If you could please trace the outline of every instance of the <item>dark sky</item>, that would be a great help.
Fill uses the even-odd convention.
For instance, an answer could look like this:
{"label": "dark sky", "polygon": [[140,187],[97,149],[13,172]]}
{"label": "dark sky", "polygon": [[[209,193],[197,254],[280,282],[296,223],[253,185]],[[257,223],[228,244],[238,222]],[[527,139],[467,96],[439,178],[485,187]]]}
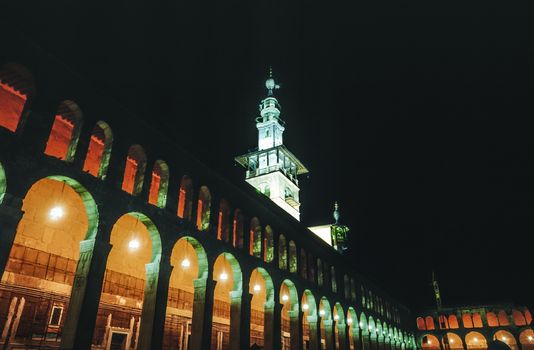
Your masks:
{"label": "dark sky", "polygon": [[414,308],[433,306],[433,295],[429,285],[432,269],[437,272],[445,305],[509,301],[531,305],[534,204],[533,104],[534,22],[531,9],[517,2],[358,1],[225,0],[221,1],[48,1],[20,0],[9,5],[12,11],[0,11],[10,30],[24,33],[68,65],[105,94],[113,95],[131,110],[154,122],[198,158],[238,182],[245,176],[232,158],[257,145],[255,122],[259,100],[265,96],[263,84],[270,64],[283,88],[277,92],[286,126],[285,143],[312,172],[301,181],[302,221],[306,226],[330,222],[333,202],[340,201],[343,221],[351,227],[352,255],[364,273]]}

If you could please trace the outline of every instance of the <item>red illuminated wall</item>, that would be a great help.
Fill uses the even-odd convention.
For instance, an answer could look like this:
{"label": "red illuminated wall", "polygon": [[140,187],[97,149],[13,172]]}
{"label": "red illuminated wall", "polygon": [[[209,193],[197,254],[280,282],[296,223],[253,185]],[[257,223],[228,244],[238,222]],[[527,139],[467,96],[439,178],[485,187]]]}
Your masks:
{"label": "red illuminated wall", "polygon": [[123,181],[122,185],[122,189],[126,192],[133,194],[135,186],[138,166],[138,162],[134,159],[130,157],[127,157],[126,166],[125,168]]}
{"label": "red illuminated wall", "polygon": [[98,176],[101,164],[104,151],[104,141],[99,138],[95,135],[91,135],[89,146],[83,169],[86,173],[87,172],[96,177]]}
{"label": "red illuminated wall", "polygon": [[69,150],[72,140],[74,127],[74,123],[70,120],[61,115],[56,115],[49,138],[46,145],[45,154],[56,157],[63,160],[66,160],[68,155]]}
{"label": "red illuminated wall", "polygon": [[27,98],[27,96],[17,91],[10,86],[0,81],[0,126],[1,126],[13,132],[16,132]]}

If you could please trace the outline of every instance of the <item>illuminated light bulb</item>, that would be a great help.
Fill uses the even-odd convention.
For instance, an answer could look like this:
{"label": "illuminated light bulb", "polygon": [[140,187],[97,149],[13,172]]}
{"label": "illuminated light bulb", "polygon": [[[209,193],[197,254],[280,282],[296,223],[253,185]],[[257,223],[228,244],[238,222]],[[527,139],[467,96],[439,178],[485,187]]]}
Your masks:
{"label": "illuminated light bulb", "polygon": [[454,339],[450,339],[449,341],[450,343],[454,343]]}
{"label": "illuminated light bulb", "polygon": [[334,320],[337,320],[335,321],[339,320],[339,317],[336,313],[334,316]]}
{"label": "illuminated light bulb", "polygon": [[478,342],[478,338],[476,336],[473,340],[476,342]]}
{"label": "illuminated light bulb", "polygon": [[373,329],[372,325],[369,325],[369,330],[372,330]]}
{"label": "illuminated light bulb", "polygon": [[220,279],[223,281],[226,281],[228,278],[228,276],[226,272],[222,272],[220,275]]}
{"label": "illuminated light bulb", "polygon": [[186,259],[182,260],[181,265],[183,268],[187,268],[190,267],[190,263],[189,259],[185,258]]}
{"label": "illuminated light bulb", "polygon": [[502,336],[502,340],[505,341],[508,339],[504,336]]}
{"label": "illuminated light bulb", "polygon": [[305,311],[309,309],[309,305],[305,303],[304,305],[303,303],[302,309]]}
{"label": "illuminated light bulb", "polygon": [[352,318],[347,318],[347,324],[350,325],[352,324]]}
{"label": "illuminated light bulb", "polygon": [[136,239],[131,239],[128,244],[128,248],[131,250],[137,250],[140,246],[140,242]]}
{"label": "illuminated light bulb", "polygon": [[288,295],[287,294],[283,294],[285,295],[282,295],[282,300],[284,301],[288,301],[289,299]]}
{"label": "illuminated light bulb", "polygon": [[54,220],[54,221],[59,219],[63,217],[64,215],[64,211],[62,207],[58,206],[57,206],[55,207],[54,207],[50,210],[49,215],[50,219]]}
{"label": "illuminated light bulb", "polygon": [[530,336],[528,336],[528,340],[530,341],[534,340],[534,337]]}
{"label": "illuminated light bulb", "polygon": [[428,344],[432,344],[432,341],[430,340],[428,340]]}
{"label": "illuminated light bulb", "polygon": [[322,308],[319,312],[320,316],[324,316],[325,314],[325,312]]}
{"label": "illuminated light bulb", "polygon": [[363,324],[364,323],[360,322],[359,323],[360,328],[363,328]]}
{"label": "illuminated light bulb", "polygon": [[259,284],[255,284],[253,288],[253,289],[255,292],[259,292],[261,289],[260,285]]}

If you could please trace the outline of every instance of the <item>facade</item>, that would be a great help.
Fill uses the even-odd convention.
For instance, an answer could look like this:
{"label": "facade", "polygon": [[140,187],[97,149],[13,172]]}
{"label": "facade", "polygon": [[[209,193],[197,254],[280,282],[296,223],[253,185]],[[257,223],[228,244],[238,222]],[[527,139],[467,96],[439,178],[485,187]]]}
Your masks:
{"label": "facade", "polygon": [[[28,345],[67,349],[246,349],[254,345],[267,349],[339,349],[402,350],[416,348],[412,317],[409,310],[380,288],[361,276],[344,256],[313,234],[283,208],[246,183],[232,184],[180,150],[173,140],[164,138],[149,124],[126,111],[111,99],[94,91],[39,48],[14,36],[4,39],[0,59],[0,264],[0,342],[3,346]],[[263,123],[271,123],[277,155],[291,158],[281,143],[282,128],[277,117]],[[290,175],[279,171],[278,179],[295,184],[296,176],[304,170],[294,157]],[[293,192],[294,208],[298,212],[298,188]],[[260,141],[260,152],[273,149]],[[262,104],[271,106],[275,97],[268,97]]]}
{"label": "facade", "polygon": [[475,349],[486,350],[491,342],[495,340],[503,342],[512,350],[534,350],[534,332],[532,328],[532,316],[529,309],[510,304],[470,306],[443,308],[436,310],[428,310],[420,313],[416,319],[417,333],[417,343],[423,350],[464,350]]}

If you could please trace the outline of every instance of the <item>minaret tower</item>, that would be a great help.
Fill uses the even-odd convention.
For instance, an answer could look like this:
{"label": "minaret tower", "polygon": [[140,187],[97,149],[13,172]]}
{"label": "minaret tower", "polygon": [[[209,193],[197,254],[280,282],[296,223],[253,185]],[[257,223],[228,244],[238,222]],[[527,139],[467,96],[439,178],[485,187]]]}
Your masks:
{"label": "minaret tower", "polygon": [[259,106],[260,116],[256,118],[256,126],[258,130],[258,148],[252,152],[236,157],[235,160],[246,169],[246,181],[299,221],[300,219],[299,206],[300,208],[298,180],[297,176],[309,172],[304,166],[283,144],[283,133],[285,129],[285,124],[280,117],[281,108],[273,92],[279,88],[272,75],[272,69],[270,69],[269,76],[265,83],[267,91],[267,97],[261,101]]}

